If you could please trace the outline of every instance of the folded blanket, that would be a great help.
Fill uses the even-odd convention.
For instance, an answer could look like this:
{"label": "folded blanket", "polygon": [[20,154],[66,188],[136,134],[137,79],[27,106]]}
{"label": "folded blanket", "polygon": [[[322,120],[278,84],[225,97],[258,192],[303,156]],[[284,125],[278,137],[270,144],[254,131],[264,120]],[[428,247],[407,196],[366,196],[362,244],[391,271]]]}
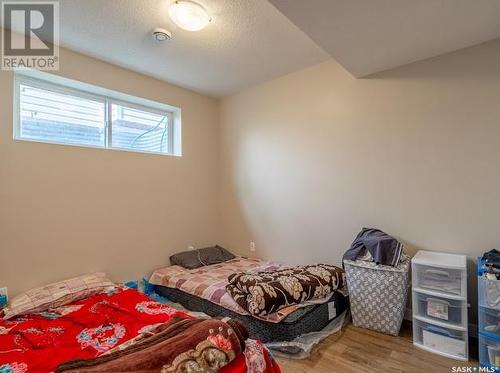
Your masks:
{"label": "folded blanket", "polygon": [[139,337],[102,356],[91,359],[70,361],[59,366],[55,372],[140,372],[144,373],[161,372],[218,372],[220,368],[228,364],[243,351],[248,334],[244,326],[238,322],[231,319],[228,323],[214,319],[204,320],[175,317],[166,323],[158,326],[152,330],[150,335]]}
{"label": "folded blanket", "polygon": [[345,282],[345,274],[343,269],[331,265],[320,264],[316,265],[300,266],[293,268],[270,272],[263,272],[251,273],[245,272],[232,274],[228,278],[229,283],[226,287],[227,291],[238,304],[254,316],[260,316],[270,314],[289,306],[307,301],[323,299],[332,294],[335,290],[343,287]]}
{"label": "folded blanket", "polygon": [[403,244],[391,236],[380,230],[371,228],[364,228],[357,236],[351,245],[351,248],[344,253],[343,260],[352,260],[354,261],[364,254],[368,253],[371,258],[371,260],[377,264],[393,266],[397,267],[404,249]]}

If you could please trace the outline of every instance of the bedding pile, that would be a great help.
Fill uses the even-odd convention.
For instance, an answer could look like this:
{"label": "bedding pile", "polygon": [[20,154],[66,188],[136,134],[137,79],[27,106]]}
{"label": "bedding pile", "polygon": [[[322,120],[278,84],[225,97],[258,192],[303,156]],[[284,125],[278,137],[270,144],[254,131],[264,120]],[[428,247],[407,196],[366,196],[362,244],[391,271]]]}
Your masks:
{"label": "bedding pile", "polygon": [[[250,314],[236,302],[225,289],[228,284],[228,277],[234,273],[243,272],[250,272],[271,271],[281,269],[280,265],[272,262],[265,261],[255,258],[236,257],[221,263],[220,263],[193,269],[187,269],[178,265],[174,265],[156,270],[150,278],[149,282],[154,285],[165,286],[165,287],[178,289],[192,295],[202,298],[242,315]],[[266,315],[257,315],[256,317],[262,320],[274,323],[278,323],[290,314],[297,310],[301,306],[297,305],[291,305],[290,307],[284,308],[277,312]]]}
{"label": "bedding pile", "polygon": [[243,272],[231,274],[228,278],[229,283],[226,287],[227,291],[240,306],[253,316],[263,316],[275,313],[290,306],[302,304],[307,301],[322,300],[331,295],[334,291],[343,287],[345,283],[345,273],[341,268],[331,265],[319,264],[315,265],[299,266],[292,268],[275,271],[260,272],[256,273]]}
{"label": "bedding pile", "polygon": [[92,296],[69,303],[0,321],[0,372],[13,373],[67,371],[75,372],[106,371],[112,370],[142,372],[220,371],[225,372],[280,372],[279,368],[259,341],[245,340],[247,332],[241,324],[216,320],[197,320],[182,312],[155,301],[143,294],[129,288],[115,287]]}
{"label": "bedding pile", "polygon": [[183,372],[192,370],[202,372],[216,372],[233,360],[237,355],[242,353],[245,346],[246,332],[243,325],[234,322],[230,324],[215,319],[201,320],[184,318],[177,315],[167,322],[151,329],[147,334],[138,336],[125,344],[99,357],[91,359],[70,361],[59,366],[56,372],[136,372],[140,371],[173,372]]}
{"label": "bedding pile", "polygon": [[[177,264],[155,270],[149,280],[158,294],[180,304],[187,309],[201,312],[216,317],[228,317],[242,321],[248,329],[250,337],[265,342],[290,341],[305,333],[316,332],[322,329],[344,312],[348,304],[343,270],[337,267],[324,265],[308,266],[311,271],[307,274],[302,267],[302,272],[288,266],[259,259],[236,256],[232,259],[222,258],[220,246],[213,248],[206,248],[204,253],[211,258],[202,257],[203,261],[223,261],[209,265],[200,265],[197,251],[178,253],[171,257],[171,262]],[[270,284],[259,285],[244,283],[243,274],[247,279],[275,272],[281,273],[282,284],[277,283],[273,289]],[[255,287],[259,293],[254,297],[258,300],[249,307],[247,300],[253,295],[243,295],[246,290],[251,293],[250,287]],[[264,297],[258,290],[268,291],[277,293],[275,297],[261,301]],[[238,301],[233,298],[228,286],[232,289]],[[194,264],[198,268],[191,268]]]}

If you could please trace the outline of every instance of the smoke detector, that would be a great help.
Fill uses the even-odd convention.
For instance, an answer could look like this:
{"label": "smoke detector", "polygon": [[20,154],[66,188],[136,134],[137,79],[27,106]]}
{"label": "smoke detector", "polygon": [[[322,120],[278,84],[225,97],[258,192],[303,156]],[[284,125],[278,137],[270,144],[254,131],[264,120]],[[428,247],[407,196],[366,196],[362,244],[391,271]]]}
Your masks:
{"label": "smoke detector", "polygon": [[164,42],[172,38],[172,34],[168,30],[160,28],[155,28],[152,33],[152,36],[154,40],[160,42]]}

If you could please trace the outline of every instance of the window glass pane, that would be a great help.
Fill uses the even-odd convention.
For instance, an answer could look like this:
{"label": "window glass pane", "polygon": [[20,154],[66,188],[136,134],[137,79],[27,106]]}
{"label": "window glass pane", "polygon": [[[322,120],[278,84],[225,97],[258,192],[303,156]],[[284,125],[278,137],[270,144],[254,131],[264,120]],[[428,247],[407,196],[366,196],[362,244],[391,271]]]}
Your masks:
{"label": "window glass pane", "polygon": [[167,153],[169,149],[169,132],[168,119],[167,115],[162,115],[155,112],[150,112],[116,104],[112,104],[112,127],[111,146],[115,148],[155,152]]}
{"label": "window glass pane", "polygon": [[23,84],[19,85],[20,94],[20,138],[70,144],[87,145],[105,147],[105,102],[100,102],[68,94],[55,92]]}

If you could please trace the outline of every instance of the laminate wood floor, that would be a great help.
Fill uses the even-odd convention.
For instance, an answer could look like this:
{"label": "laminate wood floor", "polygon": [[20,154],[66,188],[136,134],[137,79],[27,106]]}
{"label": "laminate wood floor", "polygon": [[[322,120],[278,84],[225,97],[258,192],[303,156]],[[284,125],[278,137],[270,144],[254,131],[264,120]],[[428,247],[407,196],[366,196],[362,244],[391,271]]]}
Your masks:
{"label": "laminate wood floor", "polygon": [[400,335],[395,337],[356,327],[349,323],[342,331],[327,338],[318,345],[308,359],[300,360],[277,358],[283,371],[287,373],[316,372],[340,372],[344,373],[377,372],[442,372],[452,373],[452,366],[464,366],[477,367],[478,363],[474,360],[467,362],[454,360],[424,351],[413,346],[411,335],[411,324],[404,322]]}

